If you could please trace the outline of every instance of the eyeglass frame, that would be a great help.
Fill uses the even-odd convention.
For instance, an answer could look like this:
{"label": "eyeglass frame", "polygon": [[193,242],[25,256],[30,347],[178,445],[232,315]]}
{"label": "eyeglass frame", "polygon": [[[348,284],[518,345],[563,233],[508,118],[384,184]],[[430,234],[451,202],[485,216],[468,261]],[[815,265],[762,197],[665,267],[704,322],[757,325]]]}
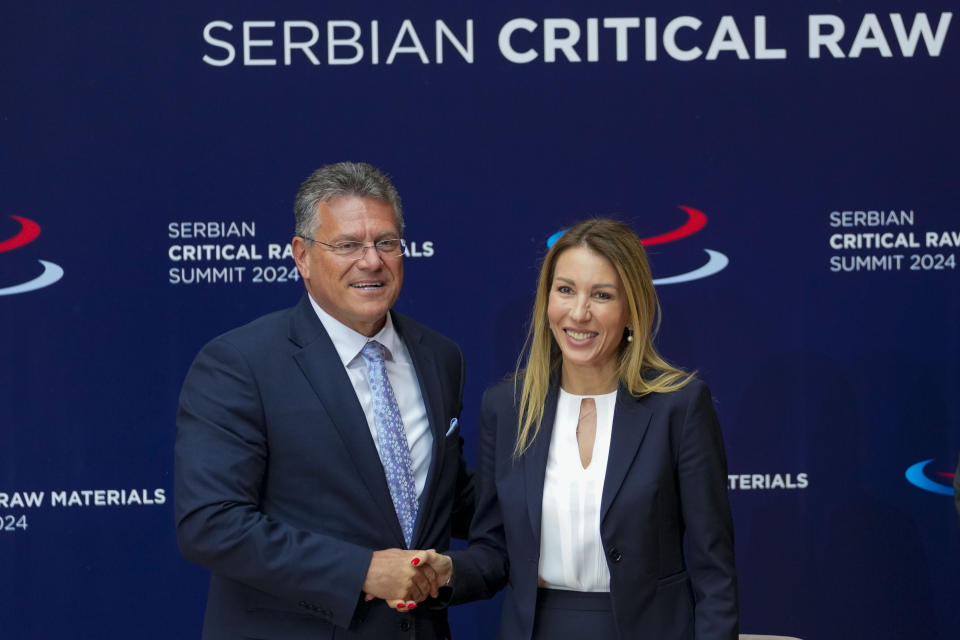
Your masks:
{"label": "eyeglass frame", "polygon": [[[369,245],[354,241],[346,241],[339,244],[330,244],[302,234],[297,234],[298,237],[309,242],[322,245],[339,257],[357,261],[362,260],[365,256],[367,249],[374,249],[380,259],[387,257],[399,257],[403,255],[406,249],[406,241],[402,238],[386,238]],[[395,254],[382,254],[378,245],[380,242],[393,241],[395,240],[399,242],[400,251]],[[360,244],[359,248],[360,254],[356,257],[350,257],[352,254],[336,254],[338,248],[345,244],[354,244],[352,243]]]}

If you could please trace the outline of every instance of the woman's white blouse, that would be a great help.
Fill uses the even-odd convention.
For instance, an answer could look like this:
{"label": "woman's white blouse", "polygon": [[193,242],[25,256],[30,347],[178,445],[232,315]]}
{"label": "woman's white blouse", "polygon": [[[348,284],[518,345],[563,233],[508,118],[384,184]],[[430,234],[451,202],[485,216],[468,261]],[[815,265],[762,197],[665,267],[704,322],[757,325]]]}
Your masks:
{"label": "woman's white blouse", "polygon": [[[570,394],[560,389],[556,414],[548,456],[543,494],[539,570],[541,585],[549,588],[593,592],[607,592],[610,588],[610,576],[600,536],[600,507],[611,439],[613,416],[617,392],[594,396],[582,396]],[[587,468],[582,467],[576,433],[582,399],[594,397],[597,413],[596,433],[591,461]]]}

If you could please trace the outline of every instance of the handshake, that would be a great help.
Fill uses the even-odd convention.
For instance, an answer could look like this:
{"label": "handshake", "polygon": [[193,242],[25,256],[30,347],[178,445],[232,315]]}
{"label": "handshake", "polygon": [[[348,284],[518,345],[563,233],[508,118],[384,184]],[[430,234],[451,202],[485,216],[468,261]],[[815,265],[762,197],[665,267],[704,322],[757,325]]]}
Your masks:
{"label": "handshake", "polygon": [[418,603],[429,597],[437,597],[439,588],[446,585],[452,576],[453,567],[451,557],[437,553],[435,550],[414,550],[388,549],[374,552],[362,588],[367,601],[380,597],[392,608],[399,611],[409,611],[415,609]]}

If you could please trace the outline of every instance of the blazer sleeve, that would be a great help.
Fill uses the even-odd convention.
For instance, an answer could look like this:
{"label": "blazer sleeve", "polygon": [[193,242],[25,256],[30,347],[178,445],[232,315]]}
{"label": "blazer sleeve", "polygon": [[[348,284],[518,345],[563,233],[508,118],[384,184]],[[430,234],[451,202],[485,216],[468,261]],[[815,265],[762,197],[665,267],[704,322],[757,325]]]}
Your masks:
{"label": "blazer sleeve", "polygon": [[697,640],[716,639],[735,640],[738,636],[738,596],[734,555],[734,541],[733,526],[727,491],[727,466],[721,431],[707,386],[695,381],[698,388],[686,412],[679,441],[677,468],[682,513],[685,524],[686,559],[695,598],[695,636]]}
{"label": "blazer sleeve", "polygon": [[[463,453],[463,437],[459,435],[459,458],[457,464],[457,477],[454,500],[451,512],[451,536],[465,540],[468,539],[470,524],[475,512],[476,500],[475,481],[473,472],[468,469]],[[462,399],[465,374],[464,359],[461,351],[457,347],[456,351],[459,364],[457,402],[455,413],[458,420],[462,409]]]}
{"label": "blazer sleeve", "polygon": [[300,605],[305,615],[314,615],[347,628],[357,606],[373,551],[318,532],[299,529],[270,517],[260,510],[261,490],[266,468],[267,444],[264,410],[254,374],[241,352],[222,336],[209,344],[198,354],[183,384],[177,417],[174,494],[177,540],[184,557],[216,573]]}
{"label": "blazer sleeve", "polygon": [[449,551],[454,564],[452,605],[474,600],[490,598],[506,584],[509,566],[504,531],[504,525],[497,496],[496,481],[496,461],[498,454],[498,414],[490,389],[483,395],[478,428],[478,462],[474,476],[477,497],[475,513],[470,528],[468,549]]}

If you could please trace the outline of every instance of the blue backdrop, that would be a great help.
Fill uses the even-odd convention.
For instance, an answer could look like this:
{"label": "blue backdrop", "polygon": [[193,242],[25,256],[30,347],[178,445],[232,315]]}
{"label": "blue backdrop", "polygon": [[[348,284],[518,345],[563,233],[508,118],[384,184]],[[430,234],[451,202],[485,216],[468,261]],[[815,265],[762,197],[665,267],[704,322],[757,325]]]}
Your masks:
{"label": "blue backdrop", "polygon": [[[960,618],[955,600],[960,538],[950,485],[960,446],[958,135],[958,36],[951,3],[942,2],[590,2],[418,3],[242,2],[171,0],[162,4],[33,2],[6,7],[0,26],[0,323],[5,335],[0,379],[0,633],[17,638],[186,638],[199,636],[207,574],[179,557],[172,528],[172,450],[176,396],[192,356],[212,336],[269,311],[295,304],[303,288],[285,248],[293,232],[292,198],[300,182],[320,164],[347,159],[368,161],[390,172],[404,199],[410,248],[400,309],[459,341],[468,362],[463,431],[472,462],[480,393],[513,367],[524,335],[537,269],[550,235],[586,215],[618,216],[646,238],[663,308],[660,348],[668,360],[698,371],[714,391],[728,449],[745,633],[771,633],[805,638],[955,638]],[[498,614],[497,601],[460,607],[452,613],[456,638],[491,638]]]}

